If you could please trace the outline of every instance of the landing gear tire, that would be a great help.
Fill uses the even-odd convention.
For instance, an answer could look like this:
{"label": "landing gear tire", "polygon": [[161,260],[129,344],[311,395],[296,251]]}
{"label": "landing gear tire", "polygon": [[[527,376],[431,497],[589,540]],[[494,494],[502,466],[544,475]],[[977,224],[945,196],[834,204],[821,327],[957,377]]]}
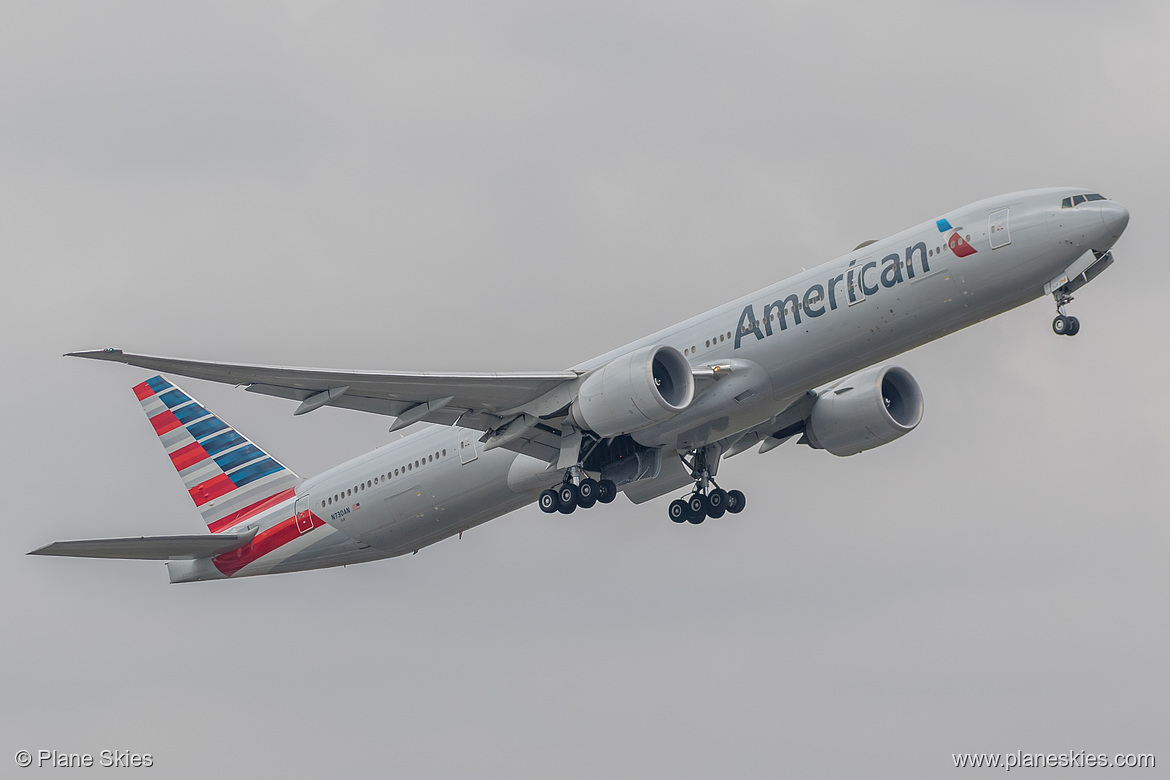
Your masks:
{"label": "landing gear tire", "polygon": [[578,505],[578,499],[579,495],[577,486],[570,483],[564,483],[556,492],[558,503],[558,508],[561,513],[566,514],[572,513]]}
{"label": "landing gear tire", "polygon": [[732,514],[737,514],[745,509],[746,500],[744,494],[738,490],[732,490],[727,493],[727,502],[726,511]]}
{"label": "landing gear tire", "polygon": [[597,501],[604,504],[610,503],[616,498],[617,492],[617,487],[614,481],[608,479],[604,479],[597,483],[598,487],[597,496]]}
{"label": "landing gear tire", "polygon": [[701,493],[694,493],[687,501],[688,508],[694,517],[690,521],[697,524],[707,517],[709,505],[707,497]]}
{"label": "landing gear tire", "polygon": [[584,509],[589,509],[597,503],[599,496],[599,483],[591,478],[583,479],[578,487],[578,494],[577,505]]}
{"label": "landing gear tire", "polygon": [[670,504],[668,508],[668,514],[671,520],[676,523],[682,523],[687,521],[690,513],[687,503],[681,499],[677,499]]}
{"label": "landing gear tire", "polygon": [[1052,325],[1053,332],[1058,335],[1067,335],[1071,327],[1070,318],[1064,315],[1059,315],[1054,318]]}
{"label": "landing gear tire", "polygon": [[557,493],[551,489],[547,489],[541,493],[538,499],[538,504],[542,512],[547,513],[553,513],[558,511],[559,507],[559,503]]}
{"label": "landing gear tire", "polygon": [[1068,325],[1067,336],[1075,336],[1079,332],[1080,326],[1078,318],[1074,316],[1067,316]]}
{"label": "landing gear tire", "polygon": [[728,509],[727,505],[728,493],[721,489],[717,489],[710,492],[707,497],[707,516],[713,519],[721,518]]}

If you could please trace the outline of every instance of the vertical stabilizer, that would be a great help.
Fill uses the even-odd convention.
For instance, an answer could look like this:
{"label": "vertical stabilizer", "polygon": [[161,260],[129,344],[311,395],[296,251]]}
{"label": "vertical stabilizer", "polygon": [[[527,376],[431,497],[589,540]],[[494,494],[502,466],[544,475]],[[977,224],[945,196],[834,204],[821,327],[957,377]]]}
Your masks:
{"label": "vertical stabilizer", "polygon": [[212,532],[225,531],[265,508],[291,499],[301,478],[163,377],[155,376],[132,388],[193,501]]}

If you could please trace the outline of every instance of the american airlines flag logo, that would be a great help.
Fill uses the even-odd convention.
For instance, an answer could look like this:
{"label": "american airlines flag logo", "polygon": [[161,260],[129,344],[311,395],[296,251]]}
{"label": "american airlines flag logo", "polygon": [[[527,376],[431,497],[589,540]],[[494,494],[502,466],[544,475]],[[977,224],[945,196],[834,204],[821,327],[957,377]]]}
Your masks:
{"label": "american airlines flag logo", "polygon": [[936,220],[936,225],[941,234],[950,231],[954,231],[947,240],[947,246],[954,253],[956,257],[966,257],[977,252],[959,233],[962,228],[952,228],[948,220],[944,218]]}

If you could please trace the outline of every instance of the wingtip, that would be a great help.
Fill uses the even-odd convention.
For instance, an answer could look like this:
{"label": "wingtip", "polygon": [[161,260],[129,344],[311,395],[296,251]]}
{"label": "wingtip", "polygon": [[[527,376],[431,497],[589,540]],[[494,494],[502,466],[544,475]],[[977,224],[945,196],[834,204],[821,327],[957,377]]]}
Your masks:
{"label": "wingtip", "polygon": [[104,349],[76,351],[77,352],[64,353],[64,357],[77,357],[94,359],[115,360],[119,359],[123,354],[122,349],[110,348]]}

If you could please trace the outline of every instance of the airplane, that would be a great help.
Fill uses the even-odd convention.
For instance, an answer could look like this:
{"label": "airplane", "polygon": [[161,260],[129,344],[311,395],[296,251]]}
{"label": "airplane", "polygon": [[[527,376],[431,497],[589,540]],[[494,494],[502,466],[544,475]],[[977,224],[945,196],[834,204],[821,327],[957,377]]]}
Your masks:
{"label": "airplane", "polygon": [[419,422],[432,425],[309,479],[303,479],[158,373],[133,389],[209,533],[53,542],[29,554],[167,561],[170,582],[206,581],[333,567],[412,553],[536,501],[543,512],[567,514],[611,502],[620,491],[636,505],[681,490],[667,508],[672,522],[697,524],[745,510],[746,496],[717,482],[721,461],[754,447],[762,454],[790,440],[843,457],[880,447],[912,431],[923,417],[923,392],[910,372],[882,361],[1046,295],[1055,299],[1054,334],[1075,336],[1081,323],[1066,310],[1075,293],[1113,263],[1112,248],[1129,223],[1127,208],[1084,187],[1027,190],[978,201],[878,241],[865,241],[850,253],[563,371],[524,373],[428,373],[349,371],[208,362],[133,354],[114,349],[71,352],[68,356],[118,362],[158,372],[246,387],[246,391],[297,401],[296,416],[327,406],[395,417],[391,432]]}

